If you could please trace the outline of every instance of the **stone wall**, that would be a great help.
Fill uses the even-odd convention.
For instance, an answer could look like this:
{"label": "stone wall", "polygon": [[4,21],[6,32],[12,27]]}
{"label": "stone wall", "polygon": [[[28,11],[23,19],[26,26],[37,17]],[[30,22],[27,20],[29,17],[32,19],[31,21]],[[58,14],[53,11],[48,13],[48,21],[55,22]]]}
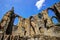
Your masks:
{"label": "stone wall", "polygon": [[[14,8],[12,8],[12,10],[9,11],[3,17],[0,23],[0,40],[60,40],[60,26],[58,26],[53,23],[52,20],[53,18],[56,18],[58,21],[60,23],[60,3],[58,3],[46,9],[46,10],[43,10],[42,12],[36,15],[33,16],[30,16],[29,18],[23,18],[20,16],[14,13],[14,10],[13,10]],[[48,10],[51,10],[54,11],[56,16],[54,16],[51,18],[48,16]],[[16,17],[19,19],[19,21],[17,25],[12,24],[13,24]],[[59,24],[60,25],[60,24]]]}

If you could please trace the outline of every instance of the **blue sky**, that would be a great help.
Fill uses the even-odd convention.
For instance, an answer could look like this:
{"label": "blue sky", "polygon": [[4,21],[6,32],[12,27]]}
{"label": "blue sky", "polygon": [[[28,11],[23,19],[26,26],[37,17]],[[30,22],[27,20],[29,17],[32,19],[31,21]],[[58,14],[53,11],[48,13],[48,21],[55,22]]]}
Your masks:
{"label": "blue sky", "polygon": [[[40,1],[38,0],[0,0],[0,21],[2,19],[3,15],[13,7],[14,7],[15,13],[23,17],[23,18],[27,18],[31,16],[32,15],[33,15],[37,14],[43,10],[45,10],[47,8],[60,1],[60,0],[45,0],[42,6],[38,11],[38,9],[36,5],[37,1]],[[50,11],[50,16],[53,15],[55,14],[52,14]]]}

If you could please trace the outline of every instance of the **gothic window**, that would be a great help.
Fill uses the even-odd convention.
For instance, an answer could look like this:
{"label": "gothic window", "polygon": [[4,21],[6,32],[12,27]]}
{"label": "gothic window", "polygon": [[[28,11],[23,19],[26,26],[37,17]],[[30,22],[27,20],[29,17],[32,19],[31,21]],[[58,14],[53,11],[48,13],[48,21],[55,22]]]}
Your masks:
{"label": "gothic window", "polygon": [[54,24],[57,24],[58,22],[56,18],[53,18],[52,20]]}
{"label": "gothic window", "polygon": [[14,21],[14,25],[17,25],[19,20],[18,21],[18,17],[16,17]]}
{"label": "gothic window", "polygon": [[48,16],[50,17],[55,16],[55,14],[52,10],[48,10]]}
{"label": "gothic window", "polygon": [[16,17],[13,24],[13,28],[14,32],[18,27],[17,24],[18,26],[18,21],[19,21],[18,17]]}
{"label": "gothic window", "polygon": [[55,25],[56,23],[57,25],[58,21],[56,18],[53,18],[51,17],[55,16],[56,17],[55,12],[51,9],[49,9],[48,12],[48,16],[53,19],[51,19],[52,21]]}

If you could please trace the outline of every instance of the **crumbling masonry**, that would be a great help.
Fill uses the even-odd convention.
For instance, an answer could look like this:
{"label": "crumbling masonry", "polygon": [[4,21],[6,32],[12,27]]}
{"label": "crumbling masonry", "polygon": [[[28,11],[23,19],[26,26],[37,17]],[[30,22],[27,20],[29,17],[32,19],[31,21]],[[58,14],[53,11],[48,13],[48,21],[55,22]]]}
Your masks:
{"label": "crumbling masonry", "polygon": [[[50,7],[38,14],[33,16],[30,16],[30,17],[26,19],[27,18],[22,18],[22,17],[14,13],[14,8],[13,8],[5,14],[0,22],[0,40],[60,40],[60,2],[56,4],[51,7]],[[52,10],[54,12],[56,16],[52,16],[51,19],[48,15],[48,10]],[[17,25],[15,25],[13,24],[16,17],[20,20],[19,21]],[[54,18],[56,18],[57,19],[59,23],[58,24],[54,24],[52,20]]]}

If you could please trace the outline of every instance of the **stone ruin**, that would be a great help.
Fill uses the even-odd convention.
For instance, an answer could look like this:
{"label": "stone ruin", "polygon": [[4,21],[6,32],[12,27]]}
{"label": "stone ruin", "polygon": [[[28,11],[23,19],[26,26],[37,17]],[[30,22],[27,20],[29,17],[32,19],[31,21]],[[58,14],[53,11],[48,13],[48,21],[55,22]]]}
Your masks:
{"label": "stone ruin", "polygon": [[[28,18],[23,18],[20,16],[14,13],[14,8],[13,8],[5,14],[0,22],[0,40],[60,40],[60,2],[58,3],[57,3],[50,7],[45,10],[44,10],[40,13],[36,14],[38,15],[31,16]],[[52,10],[55,14],[56,16],[49,17],[48,14],[48,10]],[[16,17],[20,20],[19,21],[17,25],[14,25],[14,21]],[[58,20],[58,24],[54,24],[52,20],[54,18],[56,18]]]}

